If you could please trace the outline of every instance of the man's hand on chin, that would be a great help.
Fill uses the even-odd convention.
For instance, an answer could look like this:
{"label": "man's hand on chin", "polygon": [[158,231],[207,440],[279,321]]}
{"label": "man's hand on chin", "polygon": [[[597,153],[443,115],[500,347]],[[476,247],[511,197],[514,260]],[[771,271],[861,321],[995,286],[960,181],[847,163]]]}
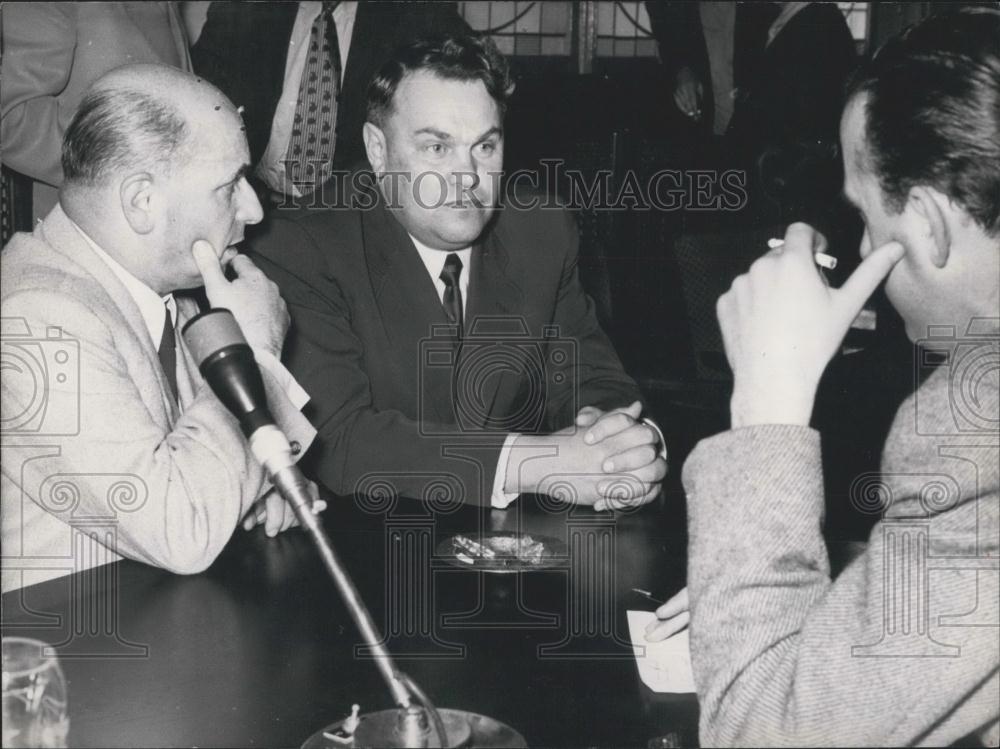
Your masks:
{"label": "man's hand on chin", "polygon": [[826,238],[805,223],[791,224],[782,245],[757,260],[747,273],[737,278],[728,292],[718,299],[717,311],[727,356],[734,373],[734,388],[731,404],[732,428],[768,423],[809,425],[816,391],[821,375],[868,298],[905,253],[899,242],[890,242],[873,251],[839,289],[829,288],[815,263],[814,253],[825,250]]}
{"label": "man's hand on chin", "polygon": [[[277,286],[246,256],[227,248],[221,257],[207,240],[196,240],[192,247],[192,255],[202,276],[207,297],[213,307],[224,307],[231,311],[251,347],[267,352],[280,359],[284,338],[290,323],[290,318]],[[236,276],[232,282],[226,279],[222,263],[228,256],[230,269]]]}

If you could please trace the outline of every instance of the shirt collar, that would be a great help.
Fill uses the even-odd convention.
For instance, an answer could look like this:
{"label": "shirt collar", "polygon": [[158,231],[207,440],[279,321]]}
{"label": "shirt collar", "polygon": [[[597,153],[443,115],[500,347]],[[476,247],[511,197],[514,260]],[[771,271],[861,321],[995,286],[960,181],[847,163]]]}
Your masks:
{"label": "shirt collar", "polygon": [[469,264],[471,259],[472,248],[470,247],[461,250],[451,251],[445,251],[433,249],[423,244],[411,234],[409,235],[432,279],[437,282],[442,271],[448,255],[455,254],[461,259],[463,267],[460,279],[460,286],[467,286]]}
{"label": "shirt collar", "polygon": [[162,336],[166,309],[170,310],[174,325],[177,323],[176,303],[172,293],[162,297],[134,276],[109,255],[75,223],[71,221],[73,225],[97,255],[120,281],[137,306],[149,332],[154,348],[158,348]]}

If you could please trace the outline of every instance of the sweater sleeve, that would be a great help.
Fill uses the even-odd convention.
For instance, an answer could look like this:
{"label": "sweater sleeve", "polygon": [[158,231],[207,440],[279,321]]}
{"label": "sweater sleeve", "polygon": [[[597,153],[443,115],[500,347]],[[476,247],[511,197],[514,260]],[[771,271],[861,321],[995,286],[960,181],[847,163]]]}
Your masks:
{"label": "sweater sleeve", "polygon": [[[701,442],[686,463],[683,476],[689,504],[689,578],[692,660],[701,706],[701,745],[897,745],[950,743],[996,722],[998,677],[997,579],[953,563],[928,573],[928,536],[937,539],[933,553],[965,558],[976,545],[975,524],[992,505],[973,476],[953,472],[962,502],[942,513],[917,512],[921,490],[911,475],[885,479],[896,510],[873,530],[868,549],[833,582],[821,530],[823,501],[819,434],[803,426],[767,425],[733,430]],[[993,626],[957,626],[955,616],[977,609]]]}

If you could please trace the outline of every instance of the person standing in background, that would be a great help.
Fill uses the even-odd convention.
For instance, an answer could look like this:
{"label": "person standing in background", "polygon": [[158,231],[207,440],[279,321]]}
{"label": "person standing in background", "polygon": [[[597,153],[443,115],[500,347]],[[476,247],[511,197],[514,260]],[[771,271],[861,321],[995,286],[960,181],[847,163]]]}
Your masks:
{"label": "person standing in background", "polygon": [[674,83],[673,98],[680,112],[716,136],[724,135],[733,112],[736,91],[748,79],[763,51],[768,27],[777,12],[772,3],[703,2],[646,2],[653,36],[657,39],[661,59]]}
{"label": "person standing in background", "polygon": [[777,205],[781,221],[798,220],[818,221],[827,204],[835,199],[843,178],[836,150],[839,118],[843,105],[843,91],[856,60],[854,41],[841,11],[835,4],[812,2],[786,2],[768,29],[764,50],[754,71],[737,93],[733,115],[725,138],[737,159],[756,168],[752,170],[761,180],[763,189]]}
{"label": "person standing in background", "polygon": [[432,30],[444,33],[468,31],[455,2],[284,2],[242,3],[220,1],[186,4],[185,13],[193,41],[192,55],[195,72],[211,81],[243,110],[254,174],[266,187],[275,202],[307,196],[328,178],[332,170],[364,165],[365,154],[361,134],[365,116],[366,94],[370,79],[396,46]]}
{"label": "person standing in background", "polygon": [[158,63],[190,71],[191,65],[187,36],[176,2],[20,2],[2,4],[3,59],[0,69],[0,156],[4,165],[32,179],[33,221],[41,220],[56,205],[63,176],[60,160],[62,138],[87,88],[105,73],[129,63]]}

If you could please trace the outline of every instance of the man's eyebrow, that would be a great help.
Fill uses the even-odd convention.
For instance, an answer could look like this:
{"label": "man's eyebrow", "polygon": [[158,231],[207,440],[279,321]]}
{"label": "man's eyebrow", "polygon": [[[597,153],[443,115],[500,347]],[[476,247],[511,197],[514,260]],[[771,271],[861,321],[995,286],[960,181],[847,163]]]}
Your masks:
{"label": "man's eyebrow", "polygon": [[501,136],[502,138],[503,133],[502,128],[498,126],[493,126],[483,134],[474,141],[478,143],[486,140],[495,135]]}
{"label": "man's eyebrow", "polygon": [[232,177],[219,186],[224,187],[236,182],[248,175],[252,167],[249,163],[245,163],[240,166]]}
{"label": "man's eyebrow", "polygon": [[425,127],[414,131],[414,135],[430,134],[441,140],[452,141],[452,136],[445,132],[432,127]]}
{"label": "man's eyebrow", "polygon": [[[428,134],[445,141],[452,141],[453,137],[448,133],[432,127],[425,127],[414,131],[414,135],[419,135]],[[499,126],[493,126],[481,135],[475,138],[474,142],[478,143],[486,140],[494,135],[498,135],[502,137],[503,131]]]}

